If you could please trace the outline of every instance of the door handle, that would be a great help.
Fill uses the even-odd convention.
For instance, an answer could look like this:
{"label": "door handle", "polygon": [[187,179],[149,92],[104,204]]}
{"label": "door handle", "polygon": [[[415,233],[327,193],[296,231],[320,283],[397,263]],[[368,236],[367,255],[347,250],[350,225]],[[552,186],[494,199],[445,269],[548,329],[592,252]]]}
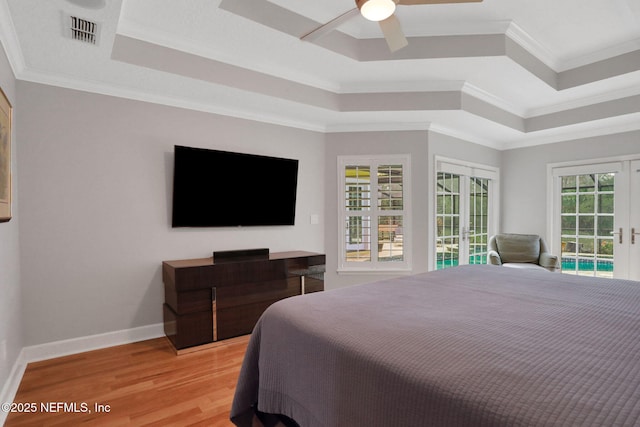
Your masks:
{"label": "door handle", "polygon": [[462,240],[464,241],[468,240],[470,233],[470,229],[465,227],[462,227]]}
{"label": "door handle", "polygon": [[635,228],[631,228],[631,244],[635,244],[635,237],[636,235],[640,235],[640,233],[637,233],[635,230]]}
{"label": "door handle", "polygon": [[619,243],[622,244],[623,242],[623,229],[621,228],[619,228],[619,232],[611,232],[612,235],[618,235],[619,237]]}

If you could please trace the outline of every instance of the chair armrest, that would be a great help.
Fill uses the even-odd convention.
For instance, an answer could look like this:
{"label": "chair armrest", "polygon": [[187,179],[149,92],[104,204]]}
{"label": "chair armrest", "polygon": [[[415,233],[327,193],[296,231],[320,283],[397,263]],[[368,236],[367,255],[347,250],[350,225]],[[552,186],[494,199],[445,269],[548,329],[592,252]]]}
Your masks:
{"label": "chair armrest", "polygon": [[539,259],[539,264],[543,267],[547,268],[548,269],[556,269],[559,267],[558,262],[558,256],[545,252],[541,252]]}
{"label": "chair armrest", "polygon": [[495,265],[502,265],[502,262],[500,256],[497,251],[489,250],[487,256],[488,254],[488,264]]}

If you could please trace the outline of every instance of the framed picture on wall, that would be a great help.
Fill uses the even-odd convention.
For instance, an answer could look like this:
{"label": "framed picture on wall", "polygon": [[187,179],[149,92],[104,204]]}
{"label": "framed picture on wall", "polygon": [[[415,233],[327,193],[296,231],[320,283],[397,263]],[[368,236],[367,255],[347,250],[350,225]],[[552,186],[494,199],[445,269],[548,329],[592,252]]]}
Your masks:
{"label": "framed picture on wall", "polygon": [[11,218],[11,200],[12,196],[11,171],[11,145],[12,123],[12,107],[4,92],[0,88],[0,222],[8,222]]}

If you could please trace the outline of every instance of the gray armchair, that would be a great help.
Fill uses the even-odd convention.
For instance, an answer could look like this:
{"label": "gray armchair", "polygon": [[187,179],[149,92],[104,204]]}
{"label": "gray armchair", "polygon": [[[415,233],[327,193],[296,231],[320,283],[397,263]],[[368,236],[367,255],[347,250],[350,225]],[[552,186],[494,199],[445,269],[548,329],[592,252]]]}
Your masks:
{"label": "gray armchair", "polygon": [[545,269],[551,271],[555,271],[559,268],[558,257],[549,253],[547,246],[543,238],[537,235],[515,234],[498,234],[491,237],[488,243],[488,262],[489,264],[520,268],[530,268]]}

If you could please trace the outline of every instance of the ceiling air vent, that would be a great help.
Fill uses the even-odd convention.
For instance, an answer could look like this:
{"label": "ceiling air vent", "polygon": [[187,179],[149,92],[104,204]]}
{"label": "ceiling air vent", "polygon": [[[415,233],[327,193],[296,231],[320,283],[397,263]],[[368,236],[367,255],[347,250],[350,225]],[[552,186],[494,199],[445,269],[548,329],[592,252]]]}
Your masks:
{"label": "ceiling air vent", "polygon": [[98,31],[99,27],[97,23],[81,18],[73,16],[69,16],[70,29],[70,36],[72,39],[91,44],[96,45],[98,40]]}

